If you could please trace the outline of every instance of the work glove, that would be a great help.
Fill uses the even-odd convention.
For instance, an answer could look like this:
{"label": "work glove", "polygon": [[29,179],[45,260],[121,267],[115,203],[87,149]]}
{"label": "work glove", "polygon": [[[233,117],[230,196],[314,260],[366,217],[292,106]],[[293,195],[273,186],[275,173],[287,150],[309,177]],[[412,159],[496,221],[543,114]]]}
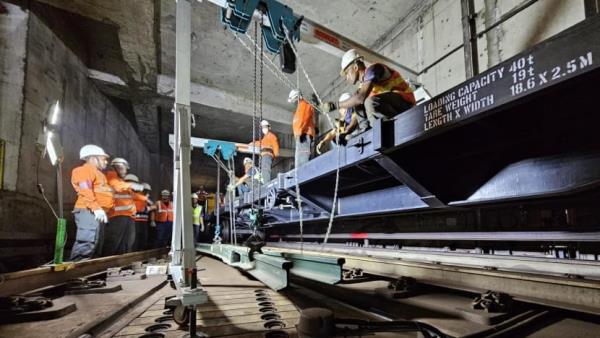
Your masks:
{"label": "work glove", "polygon": [[235,190],[235,186],[233,184],[229,184],[227,187],[228,192],[229,191],[233,191]]}
{"label": "work glove", "polygon": [[341,145],[346,145],[347,143],[347,134],[345,133],[340,133],[338,139],[338,144]]}
{"label": "work glove", "polygon": [[102,209],[98,209],[93,211],[95,220],[101,223],[106,223],[108,222],[108,218],[106,212]]}
{"label": "work glove", "polygon": [[142,191],[144,190],[144,186],[142,184],[133,182],[131,183],[130,184],[130,188],[135,191]]}
{"label": "work glove", "polygon": [[200,231],[203,232],[205,231],[205,229],[204,225],[201,225],[200,227]]}
{"label": "work glove", "polygon": [[151,221],[150,224],[151,227],[156,227],[156,222],[155,221]]}
{"label": "work glove", "polygon": [[324,113],[328,113],[336,109],[336,104],[333,102],[325,102],[323,103],[322,103],[320,108],[323,114]]}
{"label": "work glove", "polygon": [[323,144],[322,140],[321,142],[318,143],[316,147],[316,150],[317,154],[321,155],[322,154],[321,152],[321,148]]}
{"label": "work glove", "polygon": [[302,143],[306,142],[307,138],[307,134],[304,133],[300,135],[299,139],[301,143]]}

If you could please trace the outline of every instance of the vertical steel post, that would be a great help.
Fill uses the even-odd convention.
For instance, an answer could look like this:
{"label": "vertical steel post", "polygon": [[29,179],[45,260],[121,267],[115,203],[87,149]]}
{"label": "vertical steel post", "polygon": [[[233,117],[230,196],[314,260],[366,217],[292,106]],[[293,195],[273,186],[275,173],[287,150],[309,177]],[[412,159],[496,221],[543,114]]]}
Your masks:
{"label": "vertical steel post", "polygon": [[474,8],[474,0],[461,0],[463,34],[464,48],[465,67],[466,79],[471,78],[479,73],[477,39],[476,24],[475,20],[476,16]]}
{"label": "vertical steel post", "polygon": [[[191,162],[191,134],[190,125],[191,121],[190,102],[190,74],[191,52],[191,4],[189,0],[178,0],[176,10],[176,75],[174,121],[174,134],[175,138],[174,155],[174,221],[172,243],[173,258],[172,265],[179,266],[184,271],[195,267],[195,251],[193,237],[191,206],[190,166]],[[185,286],[189,286],[190,281],[186,277]]]}
{"label": "vertical steel post", "polygon": [[586,20],[587,19],[599,14],[600,12],[600,0],[584,0],[584,6]]}

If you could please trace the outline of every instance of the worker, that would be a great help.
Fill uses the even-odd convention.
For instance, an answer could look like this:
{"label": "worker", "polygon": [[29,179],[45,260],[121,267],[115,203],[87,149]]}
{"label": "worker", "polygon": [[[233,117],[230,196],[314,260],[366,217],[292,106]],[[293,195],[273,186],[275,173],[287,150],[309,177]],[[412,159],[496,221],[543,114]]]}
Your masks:
{"label": "worker", "polygon": [[355,85],[359,84],[358,91],[348,99],[337,103],[331,102],[323,102],[321,108],[323,112],[327,113],[337,108],[355,108],[363,103],[370,126],[376,119],[385,118],[391,118],[413,107],[416,101],[410,85],[402,77],[399,72],[381,63],[376,63],[366,67],[362,57],[354,49],[350,49],[343,55],[341,63],[341,74],[350,83]]}
{"label": "worker", "polygon": [[312,142],[314,141],[315,135],[314,110],[313,106],[306,100],[302,96],[301,91],[294,89],[289,92],[288,101],[289,103],[293,103],[297,102],[297,106],[293,118],[293,122],[292,124],[295,141],[295,167],[297,168],[309,161],[311,153]]}
{"label": "worker", "polygon": [[235,183],[228,186],[227,189],[231,191],[237,188],[239,196],[243,196],[244,192],[249,192],[253,188],[257,187],[260,183],[261,176],[259,171],[254,165],[253,159],[247,157],[243,159],[244,170],[245,174],[241,177],[237,178]]}
{"label": "worker", "polygon": [[[336,128],[328,132],[317,145],[316,150],[317,154],[321,154],[321,149],[324,143],[332,141],[338,143],[338,146],[345,145],[349,138],[355,133],[359,131],[358,115],[354,108],[340,108],[339,111],[340,116],[336,121]],[[348,93],[343,93],[339,98],[339,102],[349,99],[352,95]],[[336,129],[339,134],[339,142],[336,138]]]}
{"label": "worker", "polygon": [[266,120],[262,120],[260,123],[261,129],[263,136],[260,141],[255,141],[249,145],[256,147],[260,147],[260,168],[262,175],[262,181],[265,183],[271,181],[271,170],[272,164],[274,159],[279,156],[279,144],[277,136],[272,132],[270,123]]}
{"label": "worker", "polygon": [[[136,211],[134,215],[135,229],[135,237],[133,247],[133,251],[138,251],[145,250],[147,247],[148,236],[149,216],[150,211],[154,208],[153,204],[149,196],[151,189],[150,185],[146,183],[142,183],[143,188],[143,192],[133,192],[133,200],[135,205]],[[124,179],[128,182],[134,182],[139,183],[139,178],[133,174],[127,174]]]}
{"label": "worker", "polygon": [[71,251],[70,260],[74,261],[92,258],[100,256],[104,237],[104,227],[108,220],[107,213],[113,205],[113,192],[102,172],[106,167],[108,162],[108,156],[100,146],[89,144],[80,148],[80,159],[86,162],[72,170],[71,183],[77,194],[77,199],[75,203],[73,212],[77,229],[75,242]]}
{"label": "worker", "polygon": [[133,191],[143,191],[143,185],[135,182],[126,182],[125,179],[129,166],[128,162],[122,158],[114,158],[111,162],[111,168],[106,174],[107,181],[114,191],[114,203],[109,212],[109,223],[105,229],[105,242],[103,248],[103,255],[106,256],[122,254],[133,251],[133,246],[135,242],[135,223],[134,218],[136,211],[134,200]]}
{"label": "worker", "polygon": [[193,216],[194,236],[195,242],[200,242],[204,241],[205,236],[204,235],[205,230],[204,221],[202,215],[203,208],[201,204],[199,204],[199,197],[196,193],[192,193],[192,208]]}
{"label": "worker", "polygon": [[155,219],[156,223],[156,230],[157,234],[156,239],[156,247],[165,247],[171,245],[171,238],[173,222],[174,218],[173,211],[173,204],[170,199],[171,195],[170,190],[163,190],[161,193],[161,200],[157,201],[157,206]]}

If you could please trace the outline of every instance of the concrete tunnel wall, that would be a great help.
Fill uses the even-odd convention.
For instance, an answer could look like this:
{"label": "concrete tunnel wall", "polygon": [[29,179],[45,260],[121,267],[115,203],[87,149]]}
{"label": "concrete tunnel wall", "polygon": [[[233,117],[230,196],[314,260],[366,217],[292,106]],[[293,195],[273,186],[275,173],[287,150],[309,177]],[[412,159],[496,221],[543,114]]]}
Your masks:
{"label": "concrete tunnel wall", "polygon": [[[52,259],[52,241],[55,231],[55,219],[37,191],[37,182],[43,184],[47,197],[54,206],[57,201],[55,172],[47,157],[40,160],[40,153],[36,148],[36,140],[41,130],[47,107],[59,98],[63,109],[58,131],[64,147],[63,182],[65,216],[68,221],[69,238],[74,238],[75,226],[71,213],[76,195],[70,183],[71,170],[82,163],[79,159],[79,147],[89,143],[100,145],[113,157],[125,157],[129,162],[133,173],[158,188],[158,163],[153,167],[149,152],[128,120],[87,78],[88,70],[84,63],[54,33],[39,16],[30,11],[25,11],[14,5],[2,3],[8,13],[1,14],[0,35],[0,55],[2,74],[0,85],[1,118],[0,138],[6,142],[6,152],[3,187],[0,193],[0,239],[15,238],[51,239],[39,242],[38,249],[24,248],[28,257],[20,257],[14,252],[0,252],[0,269],[20,268],[21,264],[32,265],[46,262]],[[8,256],[12,256],[11,260],[4,260]]]}

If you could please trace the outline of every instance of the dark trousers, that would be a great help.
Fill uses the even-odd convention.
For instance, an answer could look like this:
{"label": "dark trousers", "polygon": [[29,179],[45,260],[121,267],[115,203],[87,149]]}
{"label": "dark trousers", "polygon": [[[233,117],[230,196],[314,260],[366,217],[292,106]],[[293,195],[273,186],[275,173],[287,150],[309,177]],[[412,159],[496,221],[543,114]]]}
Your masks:
{"label": "dark trousers", "polygon": [[391,118],[413,107],[413,105],[405,100],[399,95],[393,92],[389,92],[369,97],[365,100],[364,105],[367,116],[371,127],[376,119],[387,118]]}
{"label": "dark trousers", "polygon": [[71,251],[70,260],[72,261],[76,261],[90,258],[99,257],[101,253],[104,240],[104,224],[96,221],[93,212],[87,209],[75,209],[73,212],[77,229],[75,242]]}
{"label": "dark trousers", "polygon": [[132,251],[135,240],[135,222],[131,217],[125,216],[116,216],[111,218],[105,228],[105,239],[102,252],[103,252],[103,256],[108,256],[122,254]]}
{"label": "dark trousers", "polygon": [[134,251],[139,251],[146,250],[148,247],[148,229],[149,225],[147,221],[138,222],[140,221],[136,222],[135,223],[135,238]]}
{"label": "dark trousers", "polygon": [[168,222],[157,222],[157,230],[156,247],[162,247],[171,246],[172,226],[173,225],[171,221],[166,221]]}

